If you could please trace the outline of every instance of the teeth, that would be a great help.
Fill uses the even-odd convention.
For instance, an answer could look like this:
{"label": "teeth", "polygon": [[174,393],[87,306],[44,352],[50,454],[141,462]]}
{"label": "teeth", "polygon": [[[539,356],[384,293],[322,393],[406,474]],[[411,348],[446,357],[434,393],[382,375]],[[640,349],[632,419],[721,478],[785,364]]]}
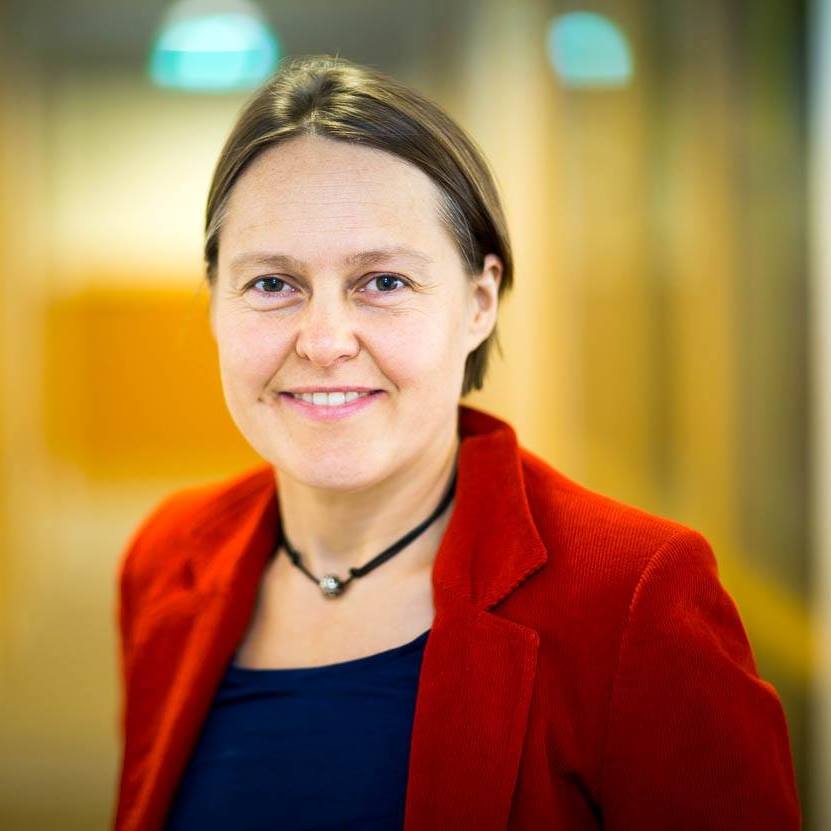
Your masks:
{"label": "teeth", "polygon": [[349,392],[336,392],[330,393],[322,392],[294,394],[294,398],[299,398],[310,403],[320,406],[341,406],[356,399],[370,394],[370,393]]}

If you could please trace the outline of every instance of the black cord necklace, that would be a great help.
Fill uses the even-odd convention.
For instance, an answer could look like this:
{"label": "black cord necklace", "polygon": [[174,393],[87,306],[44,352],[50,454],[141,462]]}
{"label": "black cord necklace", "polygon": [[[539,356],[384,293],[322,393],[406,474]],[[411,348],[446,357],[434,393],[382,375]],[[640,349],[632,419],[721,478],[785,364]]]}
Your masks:
{"label": "black cord necklace", "polygon": [[300,553],[293,548],[285,534],[282,541],[291,560],[301,571],[317,584],[326,598],[333,598],[342,594],[348,584],[355,578],[361,577],[388,560],[414,540],[444,512],[452,499],[455,491],[457,469],[454,468],[453,476],[445,494],[439,504],[430,516],[400,539],[364,565],[360,567],[353,567],[349,569],[350,577],[344,580],[333,574],[328,574],[320,578],[316,577],[302,565]]}

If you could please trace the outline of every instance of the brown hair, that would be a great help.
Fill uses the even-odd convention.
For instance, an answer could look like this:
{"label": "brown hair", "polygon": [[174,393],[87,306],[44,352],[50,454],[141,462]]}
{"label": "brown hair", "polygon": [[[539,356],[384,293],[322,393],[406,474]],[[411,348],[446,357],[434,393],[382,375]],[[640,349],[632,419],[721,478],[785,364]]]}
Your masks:
{"label": "brown hair", "polygon": [[[433,180],[441,194],[439,216],[455,242],[468,276],[480,273],[487,253],[498,255],[504,267],[498,290],[499,297],[512,286],[513,262],[507,227],[496,187],[485,158],[473,140],[437,104],[380,71],[325,54],[283,60],[278,71],[253,94],[236,121],[218,159],[207,199],[204,253],[209,287],[215,285],[220,232],[232,186],[247,164],[262,150],[299,135],[313,134],[384,150],[414,164]],[[467,356],[461,396],[483,386],[492,341],[502,353],[495,325],[490,335]]]}

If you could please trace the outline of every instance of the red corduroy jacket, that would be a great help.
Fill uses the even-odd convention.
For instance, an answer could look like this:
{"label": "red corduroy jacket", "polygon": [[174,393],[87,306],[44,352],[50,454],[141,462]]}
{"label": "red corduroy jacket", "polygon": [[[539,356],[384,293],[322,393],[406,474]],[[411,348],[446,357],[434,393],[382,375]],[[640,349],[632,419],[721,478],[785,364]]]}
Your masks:
{"label": "red corduroy jacket", "polygon": [[[785,717],[775,688],[761,679],[736,606],[720,583],[711,546],[699,532],[591,491],[574,482],[519,445],[510,425],[481,411],[459,405],[460,453],[455,504],[432,569],[435,616],[423,656],[412,732],[404,831],[536,831],[560,829],[789,831],[802,825]],[[124,748],[114,821],[117,831],[160,830],[223,672],[248,626],[263,569],[280,536],[274,469],[265,464],[223,482],[180,490],[163,501],[133,533],[118,570],[123,692],[121,725]]]}

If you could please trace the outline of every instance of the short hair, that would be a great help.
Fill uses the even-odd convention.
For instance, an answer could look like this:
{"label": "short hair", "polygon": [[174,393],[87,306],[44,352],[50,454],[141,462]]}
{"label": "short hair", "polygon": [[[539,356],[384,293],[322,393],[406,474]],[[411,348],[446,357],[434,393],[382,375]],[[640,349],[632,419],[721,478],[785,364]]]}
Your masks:
{"label": "short hair", "polygon": [[[314,55],[283,59],[276,73],[256,90],[243,108],[222,149],[213,174],[206,206],[204,254],[208,286],[215,286],[220,234],[232,186],[245,167],[264,149],[301,135],[317,135],[383,150],[412,163],[432,179],[440,191],[439,218],[454,241],[468,277],[481,272],[486,254],[493,253],[501,259],[503,270],[498,290],[499,298],[513,283],[513,262],[507,226],[494,179],[484,155],[470,136],[436,103],[397,80],[373,68],[328,55]],[[461,395],[483,387],[492,342],[501,350],[496,325],[488,337],[467,356]]]}

